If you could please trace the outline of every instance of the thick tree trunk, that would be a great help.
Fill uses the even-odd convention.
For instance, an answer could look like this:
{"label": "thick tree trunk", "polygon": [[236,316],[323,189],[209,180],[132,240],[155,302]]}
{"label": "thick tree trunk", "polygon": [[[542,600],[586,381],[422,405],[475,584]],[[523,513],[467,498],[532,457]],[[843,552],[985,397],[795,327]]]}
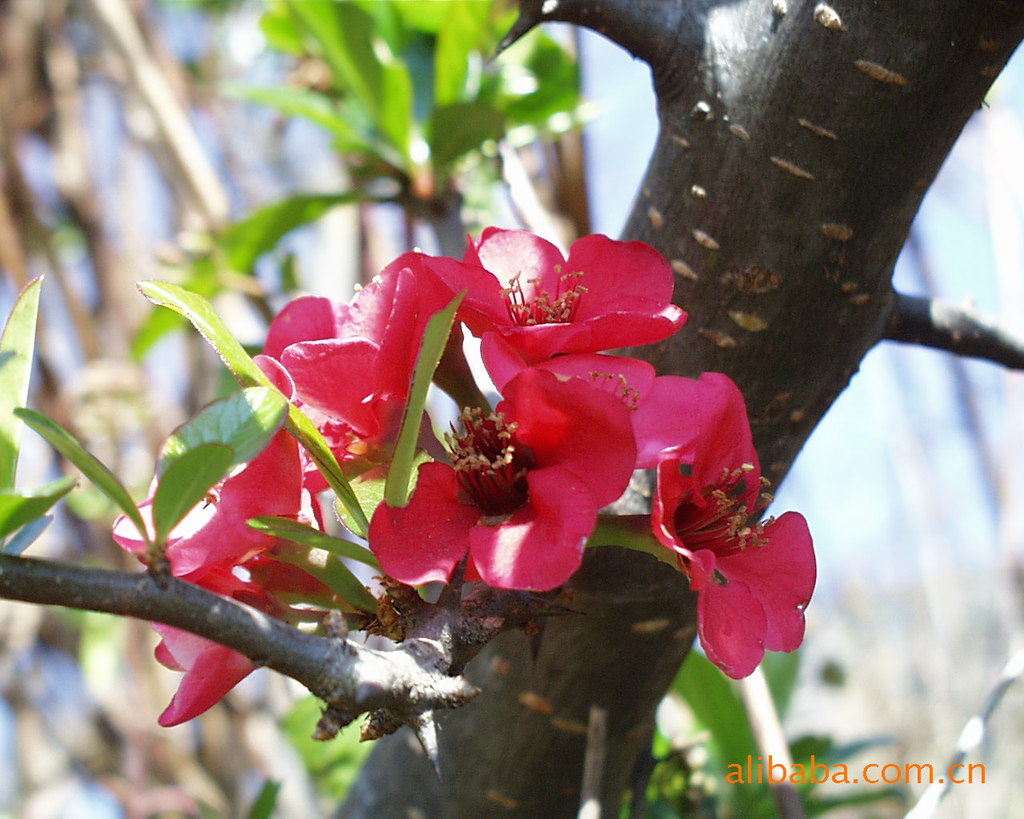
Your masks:
{"label": "thick tree trunk", "polygon": [[[675,339],[631,352],[654,362],[662,373],[726,372],[738,382],[747,399],[759,451],[768,477],[780,481],[813,428],[894,319],[891,271],[919,204],[951,146],[1024,33],[1024,3],[998,0],[849,0],[828,5],[807,0],[561,0],[520,2],[526,24],[556,19],[593,27],[652,64],[661,124],[660,138],[625,232],[627,238],[645,240],[669,258],[678,274],[676,296],[691,318]],[[476,702],[444,719],[441,743],[442,783],[438,783],[405,736],[380,741],[343,812],[348,817],[400,817],[415,807],[425,816],[572,816],[578,808],[585,742],[580,731],[592,703],[607,709],[610,718],[603,788],[603,816],[614,817],[656,706],[694,634],[692,598],[679,577],[639,555],[610,549],[591,554],[572,584],[573,606],[589,614],[549,623],[533,659],[528,637],[506,634],[471,665],[470,676],[485,692]]]}

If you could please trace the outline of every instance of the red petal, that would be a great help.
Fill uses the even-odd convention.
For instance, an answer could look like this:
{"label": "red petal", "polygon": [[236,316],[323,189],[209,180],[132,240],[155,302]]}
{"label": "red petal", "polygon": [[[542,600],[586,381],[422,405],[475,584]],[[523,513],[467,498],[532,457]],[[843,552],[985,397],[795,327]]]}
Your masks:
{"label": "red petal", "polygon": [[427,463],[419,467],[417,484],[407,506],[399,508],[380,503],[372,518],[369,533],[370,548],[378,558],[385,573],[406,584],[418,584],[434,580],[447,581],[455,567],[469,550],[469,532],[481,515],[480,509],[459,502],[459,488],[454,469],[445,464]]}
{"label": "red petal", "polygon": [[761,605],[748,588],[741,583],[730,582],[724,585],[710,583],[698,595],[698,631],[702,647],[710,660],[729,676],[737,679],[749,675],[763,658],[765,649],[766,619]]}
{"label": "red petal", "polygon": [[628,410],[619,399],[578,379],[564,380],[553,374],[539,369],[528,369],[519,374],[505,386],[506,399],[497,408],[510,421],[518,423],[515,439],[531,452],[537,467],[557,466],[572,472],[588,489],[598,508],[617,499],[626,488],[635,464],[636,450]]}
{"label": "red petal", "polygon": [[200,715],[218,702],[239,682],[257,667],[244,655],[195,635],[159,624],[154,624],[154,628],[163,636],[162,649],[158,651],[158,659],[171,658],[178,667],[185,669],[185,673],[173,698],[158,720],[161,726],[168,727],[182,723]]}
{"label": "red petal", "polygon": [[764,528],[767,541],[764,545],[717,555],[717,567],[730,582],[743,584],[763,608],[767,623],[764,645],[769,649],[779,651],[792,651],[800,645],[803,639],[805,623],[803,612],[813,593],[816,577],[816,567],[811,536],[805,519],[798,513],[788,512]]}
{"label": "red petal", "polygon": [[529,501],[505,522],[494,525],[477,524],[470,533],[472,558],[482,578],[490,585],[501,588],[543,591],[560,586],[579,568],[586,540],[596,524],[597,508],[591,499],[587,488],[570,473],[556,468],[531,471],[528,475]]}

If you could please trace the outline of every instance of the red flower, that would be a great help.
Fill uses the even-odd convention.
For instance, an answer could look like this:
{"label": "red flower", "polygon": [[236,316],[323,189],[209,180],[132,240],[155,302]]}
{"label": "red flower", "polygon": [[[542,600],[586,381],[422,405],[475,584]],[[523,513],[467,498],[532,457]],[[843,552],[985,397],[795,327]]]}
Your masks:
{"label": "red flower", "polygon": [[762,523],[753,523],[771,498],[761,493],[764,488],[742,396],[731,380],[717,373],[707,373],[699,380],[676,385],[676,398],[693,413],[691,429],[681,436],[677,447],[661,453],[652,519],[656,538],[677,553],[679,566],[690,578],[691,587],[698,592],[698,633],[706,655],[728,675],[737,679],[750,674],[763,658],[765,649],[790,652],[801,644],[804,632],[804,610],[813,592],[816,570],[811,537],[804,517],[791,512]]}
{"label": "red flower", "polygon": [[[414,252],[401,256],[358,293],[349,304],[338,304],[320,297],[303,297],[287,305],[271,324],[264,353],[280,361],[294,383],[294,399],[312,416],[342,462],[362,458],[374,459],[374,449],[392,439],[398,428],[427,321],[459,292],[463,265],[452,259],[427,257]],[[433,272],[436,268],[444,271],[444,280]]]}
{"label": "red flower", "polygon": [[[591,235],[575,241],[566,260],[554,245],[527,232],[489,228],[467,250],[461,283],[453,288],[469,287],[459,315],[477,337],[495,331],[531,365],[561,353],[592,352],[659,341],[673,334],[685,322],[686,314],[671,303],[674,278],[668,263],[652,248],[640,242],[618,242],[601,235]],[[448,271],[437,271],[447,280]]]}
{"label": "red flower", "polygon": [[405,583],[417,584],[433,580],[447,581],[460,561],[469,554],[468,576],[502,588],[548,590],[564,583],[580,565],[584,544],[594,527],[599,509],[617,498],[626,487],[635,463],[635,448],[626,408],[621,401],[576,379],[565,381],[543,370],[526,370],[510,381],[495,414],[485,418],[479,411],[463,413],[465,432],[451,438],[454,466],[434,462],[420,466],[417,485],[407,506],[398,509],[381,503],[372,519],[369,533],[371,546],[387,574]]}

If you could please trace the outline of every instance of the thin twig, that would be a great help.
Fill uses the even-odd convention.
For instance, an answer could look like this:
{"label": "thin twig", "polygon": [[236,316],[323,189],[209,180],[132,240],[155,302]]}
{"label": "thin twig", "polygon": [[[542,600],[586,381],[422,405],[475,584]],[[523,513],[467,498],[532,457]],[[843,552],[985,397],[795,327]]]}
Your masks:
{"label": "thin twig", "polygon": [[951,772],[964,763],[970,753],[977,749],[985,737],[987,724],[1010,686],[1024,675],[1024,648],[1013,654],[1004,666],[997,681],[989,693],[980,712],[969,719],[964,726],[958,739],[954,752],[945,769],[946,773],[931,783],[921,796],[915,805],[906,815],[906,819],[927,819],[935,814],[941,801],[949,791],[953,783]]}
{"label": "thin twig", "polygon": [[602,790],[607,741],[607,710],[597,705],[590,705],[586,748],[585,752],[581,790],[581,801],[577,819],[600,819],[602,812]]}
{"label": "thin twig", "polygon": [[992,318],[969,306],[952,304],[941,300],[897,294],[895,315],[884,339],[921,345],[949,351],[959,355],[989,360],[1013,369],[1024,369],[1024,338],[1002,327]]}
{"label": "thin twig", "polygon": [[[767,763],[770,756],[772,764],[783,764],[788,772],[792,768],[792,758],[763,670],[758,666],[751,675],[739,681],[740,690],[755,739],[761,755]],[[795,786],[786,780],[777,783],[773,782],[769,785],[781,819],[806,819],[806,813]]]}
{"label": "thin twig", "polygon": [[190,123],[184,109],[144,42],[138,27],[131,15],[129,5],[121,0],[88,0],[87,4],[92,16],[104,36],[123,60],[132,85],[153,119],[179,178],[185,182],[194,204],[209,229],[226,222],[229,210],[227,196]]}

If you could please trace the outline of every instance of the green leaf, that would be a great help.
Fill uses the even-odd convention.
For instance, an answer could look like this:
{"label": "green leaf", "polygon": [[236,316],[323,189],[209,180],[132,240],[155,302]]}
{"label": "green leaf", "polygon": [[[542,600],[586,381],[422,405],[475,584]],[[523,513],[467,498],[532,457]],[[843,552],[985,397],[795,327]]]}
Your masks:
{"label": "green leaf", "polygon": [[305,118],[323,127],[335,136],[342,146],[350,149],[358,145],[363,149],[370,147],[363,143],[357,132],[343,114],[336,103],[328,96],[318,91],[287,86],[257,86],[241,84],[229,84],[224,86],[223,90],[226,95],[259,104],[266,105],[288,116]]}
{"label": "green leaf", "polygon": [[504,122],[503,115],[491,106],[481,102],[459,102],[437,108],[433,113],[428,123],[428,139],[435,168],[444,168],[466,153],[479,148],[486,140],[498,138],[502,133]]}
{"label": "green leaf", "polygon": [[0,537],[4,537],[32,521],[45,515],[54,504],[77,484],[75,477],[64,477],[48,484],[30,493],[19,494],[8,491],[0,491]]}
{"label": "green leaf", "polygon": [[[186,317],[215,350],[235,377],[243,387],[262,386],[273,387],[272,383],[229,331],[209,301],[176,285],[164,282],[147,281],[138,283],[139,290],[153,303],[167,307]],[[310,419],[297,406],[289,405],[287,429],[307,451],[342,504],[350,513],[357,528],[352,530],[358,535],[365,536],[368,526],[368,521],[338,463],[322,435]]]}
{"label": "green leaf", "polygon": [[298,567],[317,579],[341,599],[351,604],[354,608],[367,613],[377,613],[378,602],[362,583],[343,562],[338,556],[324,550],[296,545],[291,547],[280,547],[274,553],[274,559]]}
{"label": "green leaf", "polygon": [[454,103],[464,98],[470,52],[475,50],[481,39],[489,12],[488,4],[469,2],[451,2],[444,5],[444,22],[437,27],[437,42],[435,56],[434,98],[438,107]]}
{"label": "green leaf", "polygon": [[18,530],[10,540],[0,550],[4,554],[15,556],[19,555],[32,544],[53,520],[53,515],[44,515],[31,521]]}
{"label": "green leaf", "polygon": [[13,489],[18,459],[21,425],[14,414],[14,409],[27,403],[28,390],[32,364],[38,308],[42,278],[38,277],[28,283],[19,295],[9,316],[0,339],[0,436],[0,490]]}
{"label": "green leaf", "polygon": [[272,819],[275,814],[277,800],[281,787],[281,783],[273,780],[266,780],[248,814],[248,819]]}
{"label": "green leaf", "polygon": [[372,18],[356,6],[324,0],[309,0],[299,3],[290,3],[287,7],[319,45],[320,54],[331,67],[338,90],[351,93],[369,110],[379,114],[384,87],[382,79],[382,65],[373,48],[374,35]]}
{"label": "green leaf", "polygon": [[357,193],[350,192],[337,194],[307,194],[292,196],[256,210],[224,231],[216,240],[225,254],[229,268],[241,273],[251,274],[258,258],[275,247],[285,235],[296,228],[317,220],[332,208],[340,204],[357,202],[362,197]]}
{"label": "green leaf", "polygon": [[687,658],[673,685],[674,690],[684,699],[699,722],[710,731],[714,742],[719,751],[719,758],[726,764],[746,760],[748,753],[757,756],[757,745],[747,719],[745,707],[736,685],[705,657],[694,650]]}
{"label": "green leaf", "polygon": [[25,408],[19,408],[13,412],[47,441],[75,466],[133,522],[142,538],[148,543],[149,539],[145,525],[135,504],[127,490],[110,470],[94,456],[87,452],[69,432],[51,419],[35,411]]}
{"label": "green leaf", "polygon": [[231,447],[218,443],[203,443],[180,454],[166,466],[160,478],[152,503],[152,515],[157,544],[163,544],[171,531],[209,492],[224,476],[235,458],[235,454]]}
{"label": "green leaf", "polygon": [[410,149],[413,137],[413,85],[409,70],[405,63],[400,61],[391,61],[382,65],[383,99],[380,106],[379,125],[381,131],[398,151],[408,168],[411,163]]}
{"label": "green leaf", "polygon": [[310,419],[294,405],[289,409],[288,430],[306,450],[335,493],[340,503],[348,511],[349,527],[354,534],[365,538],[368,531],[369,522],[338,462],[323,436]]}
{"label": "green leaf", "polygon": [[219,355],[224,363],[243,387],[273,385],[227,328],[208,300],[175,284],[156,281],[144,281],[136,284],[144,296],[156,305],[167,307],[187,318]]}
{"label": "green leaf", "polygon": [[384,491],[384,499],[391,507],[404,507],[408,501],[411,476],[415,464],[417,442],[429,386],[448,340],[456,312],[465,294],[463,290],[447,306],[431,317],[427,323],[413,376],[410,390]]}
{"label": "green leaf", "polygon": [[252,528],[269,535],[294,542],[308,547],[322,549],[342,558],[348,558],[365,564],[380,572],[380,565],[372,552],[360,545],[340,538],[334,537],[297,521],[288,518],[273,516],[264,516],[249,520],[248,525]]}
{"label": "green leaf", "polygon": [[231,449],[234,454],[228,468],[234,468],[250,461],[266,448],[272,438],[285,422],[289,405],[280,392],[271,387],[250,387],[224,399],[214,402],[189,421],[175,430],[165,443],[161,451],[157,471],[160,476],[177,460],[196,447],[210,443],[221,444]]}
{"label": "green leaf", "polygon": [[[378,477],[367,479],[360,477],[351,481],[351,487],[358,500],[361,507],[371,519],[378,505],[383,502],[386,482],[385,477]],[[418,451],[410,468],[408,495],[413,491],[418,475],[418,467],[423,463],[429,462],[431,458],[424,451]],[[339,508],[338,512],[343,523],[351,529],[346,510]]]}

